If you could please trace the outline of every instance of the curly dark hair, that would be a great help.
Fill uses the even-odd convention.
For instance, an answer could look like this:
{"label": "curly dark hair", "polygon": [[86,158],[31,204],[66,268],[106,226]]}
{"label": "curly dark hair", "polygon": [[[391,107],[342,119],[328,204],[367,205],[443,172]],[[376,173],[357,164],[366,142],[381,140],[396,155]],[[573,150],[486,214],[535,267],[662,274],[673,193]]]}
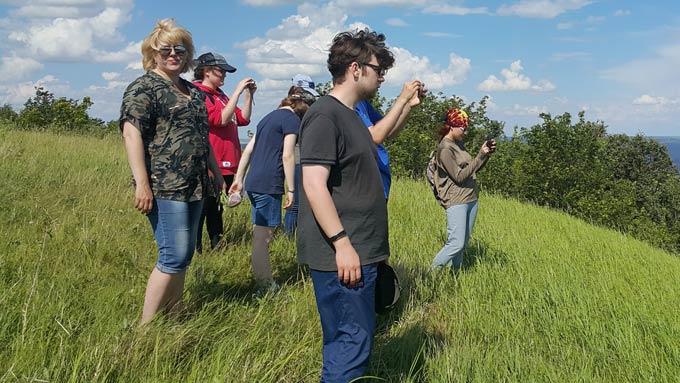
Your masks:
{"label": "curly dark hair", "polygon": [[380,67],[386,70],[392,67],[395,60],[393,55],[386,46],[384,35],[367,29],[361,30],[341,32],[335,36],[331,45],[327,62],[328,68],[332,76],[334,83],[341,83],[347,69],[352,62],[356,62],[362,64],[370,62],[372,55],[375,55]]}

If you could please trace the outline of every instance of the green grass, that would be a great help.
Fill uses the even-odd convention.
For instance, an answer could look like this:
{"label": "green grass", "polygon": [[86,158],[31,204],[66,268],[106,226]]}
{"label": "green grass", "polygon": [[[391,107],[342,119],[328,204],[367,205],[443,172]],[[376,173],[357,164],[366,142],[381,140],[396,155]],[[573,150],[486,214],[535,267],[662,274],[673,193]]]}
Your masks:
{"label": "green grass", "polygon": [[[146,280],[156,260],[153,238],[147,220],[133,209],[133,194],[122,142],[116,138],[99,139],[0,130],[0,382],[317,382],[321,363],[321,333],[309,274],[295,263],[295,243],[281,235],[272,244],[275,278],[284,285],[280,294],[259,300],[251,297],[255,287],[249,267],[250,238],[249,210],[246,204],[226,212],[227,248],[196,256],[188,274],[184,310],[178,318],[162,318],[143,330],[137,329]],[[483,194],[477,224],[466,257],[466,268],[461,274],[427,273],[431,260],[444,241],[445,217],[424,182],[397,180],[389,204],[392,259],[405,289],[398,309],[379,319],[370,374],[390,382],[671,382],[680,380],[680,324],[678,320],[680,259],[621,234],[586,224],[562,213]]]}

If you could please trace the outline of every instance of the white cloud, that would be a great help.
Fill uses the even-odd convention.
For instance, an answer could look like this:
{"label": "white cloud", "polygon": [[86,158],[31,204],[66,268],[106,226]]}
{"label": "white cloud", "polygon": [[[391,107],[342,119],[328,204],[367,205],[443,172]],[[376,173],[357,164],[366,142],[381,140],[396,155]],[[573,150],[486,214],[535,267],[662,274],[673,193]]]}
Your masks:
{"label": "white cloud", "polygon": [[647,94],[643,94],[643,95],[633,100],[633,105],[654,105],[665,106],[680,105],[680,99],[669,99],[665,97],[661,96],[651,96]]}
{"label": "white cloud", "polygon": [[471,8],[458,6],[448,5],[436,4],[427,7],[423,9],[424,13],[436,14],[449,15],[455,15],[462,16],[470,14],[488,14],[489,12],[488,7],[481,7]]}
{"label": "white cloud", "polygon": [[118,63],[134,61],[140,62],[140,69],[142,60],[141,47],[141,41],[137,42],[131,42],[123,49],[116,51],[108,51],[96,49],[92,50],[93,61],[104,63]]}
{"label": "white cloud", "polygon": [[20,81],[26,78],[31,74],[43,68],[43,65],[37,61],[31,58],[9,57],[2,57],[0,60],[0,82],[13,82]]}
{"label": "white cloud", "polygon": [[561,30],[565,30],[570,29],[573,27],[573,23],[565,22],[561,23],[558,23],[557,25],[557,29]]}
{"label": "white cloud", "polygon": [[478,85],[478,90],[487,92],[502,91],[518,91],[529,90],[543,92],[551,91],[557,88],[552,83],[546,80],[540,80],[537,84],[533,85],[531,79],[521,73],[524,69],[521,65],[521,61],[519,60],[512,62],[509,68],[502,69],[501,74],[504,79],[504,81],[491,74],[488,78]]}
{"label": "white cloud", "polygon": [[582,8],[592,3],[590,0],[522,0],[514,4],[508,6],[504,5],[498,8],[496,14],[504,16],[516,16],[532,18],[553,18],[565,12]]}
{"label": "white cloud", "polygon": [[30,98],[35,96],[35,88],[43,86],[57,97],[65,97],[74,98],[73,93],[68,82],[62,81],[51,75],[48,75],[34,82],[24,82],[0,87],[0,94],[4,95],[0,104],[4,104],[7,103],[18,109]]}
{"label": "white cloud", "polygon": [[73,6],[62,6],[26,5],[9,12],[10,16],[14,17],[29,18],[73,18],[81,16],[81,9]]}
{"label": "white cloud", "polygon": [[399,47],[395,47],[391,49],[395,56],[395,67],[390,70],[386,80],[388,85],[399,85],[404,82],[414,79],[418,79],[425,82],[428,89],[440,89],[446,86],[460,84],[465,80],[471,68],[471,60],[457,55],[453,52],[450,52],[448,66],[445,68],[441,68],[437,65],[430,62],[429,58],[425,56],[421,57],[415,56],[407,50]]}
{"label": "white cloud", "polygon": [[408,26],[408,23],[407,23],[403,20],[399,18],[390,18],[385,20],[385,24],[388,25],[396,27],[403,27]]}
{"label": "white cloud", "polygon": [[[98,10],[89,17],[59,17],[48,19],[34,18],[25,23],[14,20],[17,24],[8,35],[8,40],[20,45],[17,49],[27,49],[36,59],[62,62],[98,60],[99,53],[103,51],[97,47],[104,46],[109,47],[124,40],[119,31],[120,27],[130,21],[129,10],[130,4],[126,1],[105,1],[123,7],[106,7]],[[68,12],[74,14],[80,14],[82,9],[76,9]],[[124,55],[120,60],[124,60],[129,57]],[[29,6],[37,6],[33,4]]]}
{"label": "white cloud", "polygon": [[116,72],[103,72],[101,77],[108,81],[114,80],[120,76],[120,73]]}
{"label": "white cloud", "polygon": [[605,70],[599,74],[602,78],[611,80],[631,86],[639,90],[644,91],[654,90],[658,93],[669,93],[675,96],[680,96],[680,88],[676,87],[669,87],[669,84],[680,84],[680,71],[677,70],[680,66],[680,42],[673,45],[669,45],[658,47],[650,57],[640,58],[616,67]]}
{"label": "white cloud", "polygon": [[631,14],[631,12],[630,10],[626,10],[620,9],[615,11],[614,16],[618,17],[623,16],[627,16]]}
{"label": "white cloud", "polygon": [[676,103],[667,104],[634,104],[621,102],[621,103],[614,102],[609,104],[599,105],[590,105],[588,109],[590,119],[594,119],[605,121],[608,127],[608,131],[613,131],[624,132],[627,134],[634,134],[641,133],[648,136],[659,135],[677,135],[677,122],[680,117],[680,104],[677,103],[680,100],[672,100]]}
{"label": "white cloud", "polygon": [[[265,36],[242,42],[236,46],[246,50],[247,66],[259,73],[264,79],[259,88],[265,92],[269,85],[285,89],[289,84],[289,79],[296,73],[306,73],[314,78],[320,76],[328,77],[326,66],[329,45],[335,35],[341,31],[367,27],[364,23],[357,23],[348,26],[344,24],[349,17],[332,3],[321,6],[306,4],[299,7],[298,14],[288,17],[278,26],[266,32]],[[396,63],[387,76],[386,85],[398,85],[402,82],[415,78],[419,78],[427,83],[429,87],[434,89],[462,82],[470,69],[470,60],[451,53],[447,68],[439,68],[431,63],[428,57],[416,57],[403,48],[394,47],[390,48],[396,57]]]}

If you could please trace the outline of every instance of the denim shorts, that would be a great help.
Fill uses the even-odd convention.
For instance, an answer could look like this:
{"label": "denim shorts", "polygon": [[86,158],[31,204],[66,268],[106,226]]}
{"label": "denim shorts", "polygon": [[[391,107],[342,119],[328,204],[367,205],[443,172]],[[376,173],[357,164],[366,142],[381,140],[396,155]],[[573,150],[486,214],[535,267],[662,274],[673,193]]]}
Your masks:
{"label": "denim shorts", "polygon": [[188,267],[192,259],[195,247],[198,228],[203,205],[203,201],[186,202],[158,199],[154,199],[152,210],[147,215],[152,227],[159,252],[159,256],[156,268],[163,273],[170,274],[180,273]]}
{"label": "denim shorts", "polygon": [[281,225],[281,211],[282,195],[263,194],[254,192],[247,192],[249,198],[251,202],[251,206],[252,222],[254,225],[268,227],[277,227]]}

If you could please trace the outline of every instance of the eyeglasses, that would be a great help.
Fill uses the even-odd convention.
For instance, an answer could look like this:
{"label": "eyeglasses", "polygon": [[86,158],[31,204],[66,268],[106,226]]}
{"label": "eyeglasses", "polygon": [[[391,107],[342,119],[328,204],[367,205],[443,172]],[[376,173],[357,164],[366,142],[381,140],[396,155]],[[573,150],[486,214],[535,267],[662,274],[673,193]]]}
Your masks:
{"label": "eyeglasses", "polygon": [[221,76],[226,76],[227,71],[219,67],[214,67],[213,69],[219,73],[220,73]]}
{"label": "eyeglasses", "polygon": [[179,56],[184,56],[187,52],[187,48],[182,45],[176,45],[172,46],[168,45],[165,45],[160,47],[159,46],[158,50],[160,54],[163,58],[167,58],[172,52],[174,49],[175,54]]}
{"label": "eyeglasses", "polygon": [[378,65],[376,65],[368,63],[361,63],[361,65],[363,65],[367,66],[371,68],[375,71],[379,78],[384,78],[388,70],[381,67]]}

